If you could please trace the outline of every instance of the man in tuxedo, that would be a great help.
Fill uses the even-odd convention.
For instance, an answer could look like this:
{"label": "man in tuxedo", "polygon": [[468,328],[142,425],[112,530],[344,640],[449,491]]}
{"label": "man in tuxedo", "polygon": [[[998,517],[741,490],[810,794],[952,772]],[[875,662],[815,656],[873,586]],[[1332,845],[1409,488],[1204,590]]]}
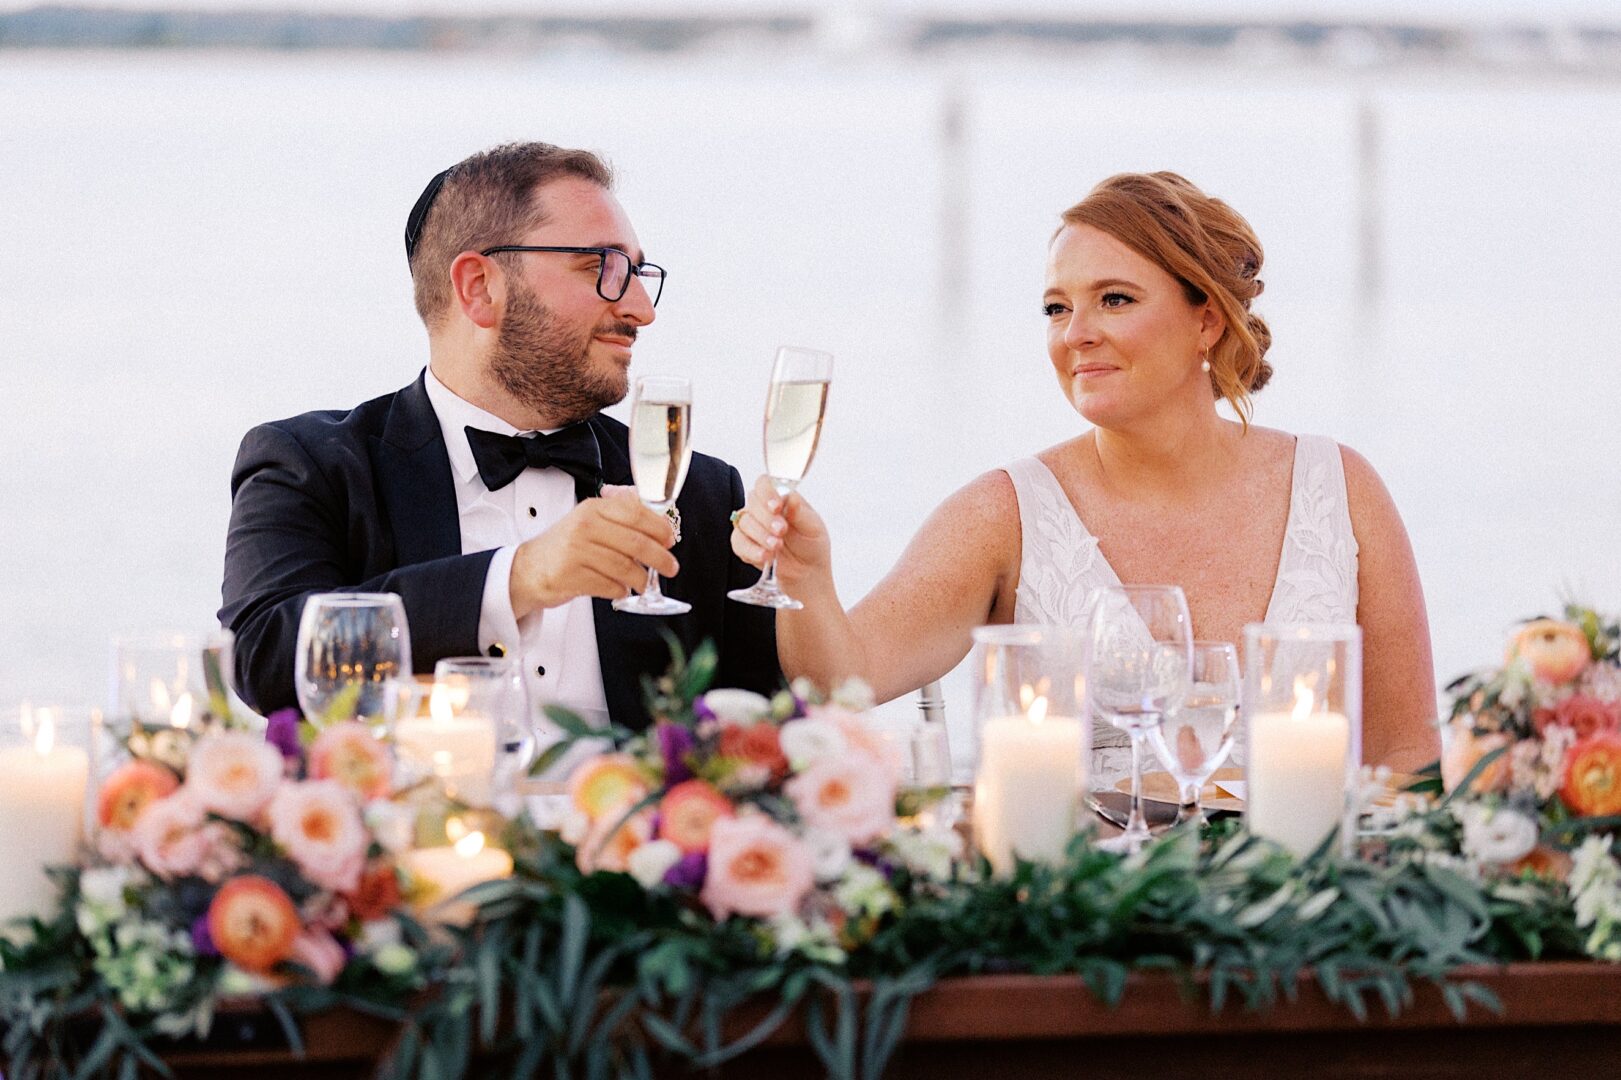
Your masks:
{"label": "man in tuxedo", "polygon": [[[533,704],[552,703],[637,728],[647,723],[640,676],[662,672],[670,658],[661,630],[672,630],[689,651],[707,637],[720,647],[719,684],[770,692],[780,684],[771,611],[728,602],[724,594],[756,576],[729,551],[730,513],[745,503],[738,471],[718,459],[695,453],[674,519],[647,509],[632,493],[626,426],[600,412],[626,397],[633,342],[655,316],[665,272],[646,260],[631,224],[611,191],[612,174],[595,154],[524,142],[477,153],[434,178],[410,214],[405,235],[417,309],[429,332],[429,365],[410,386],[349,410],[313,412],[256,427],[246,435],[235,463],[220,620],[235,633],[238,682],[244,701],[263,712],[294,704],[294,653],[301,611],[310,594],[334,591],[394,592],[404,599],[416,671],[429,673],[440,658],[483,654],[517,657]],[[665,594],[691,603],[690,614],[666,618],[616,612],[609,602],[644,587],[647,566],[663,575]]]}

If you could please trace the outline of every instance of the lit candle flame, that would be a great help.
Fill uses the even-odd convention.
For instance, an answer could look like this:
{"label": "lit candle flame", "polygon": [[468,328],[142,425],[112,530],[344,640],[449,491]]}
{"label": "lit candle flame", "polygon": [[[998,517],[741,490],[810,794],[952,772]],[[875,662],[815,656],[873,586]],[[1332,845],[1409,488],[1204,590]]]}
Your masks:
{"label": "lit candle flame", "polygon": [[1292,712],[1293,719],[1302,720],[1308,718],[1313,710],[1315,701],[1312,689],[1304,677],[1296,677],[1294,690],[1295,702]]}
{"label": "lit candle flame", "polygon": [[448,817],[445,823],[446,835],[453,843],[462,839],[468,834],[468,830],[462,819],[457,816]]}
{"label": "lit candle flame", "polygon": [[436,681],[431,690],[429,700],[429,713],[434,722],[442,725],[451,723],[460,711],[466,707],[470,696],[469,686],[463,685],[456,685],[442,681]]}
{"label": "lit candle flame", "polygon": [[1027,710],[1028,719],[1034,724],[1040,724],[1045,718],[1048,708],[1048,699],[1044,696],[1039,696],[1029,703]]}
{"label": "lit candle flame", "polygon": [[472,831],[453,844],[454,849],[459,856],[465,859],[470,859],[482,851],[485,846],[485,837],[481,831]]}
{"label": "lit candle flame", "polygon": [[169,692],[168,686],[159,678],[153,678],[149,685],[149,695],[155,716],[167,715],[171,713],[174,703]]}
{"label": "lit candle flame", "polygon": [[48,755],[53,748],[55,723],[50,711],[46,709],[37,710],[35,714],[38,720],[38,724],[34,734],[34,747],[39,756],[44,757]]}
{"label": "lit candle flame", "polygon": [[187,692],[181,694],[170,712],[169,717],[171,726],[178,729],[185,729],[189,727],[193,716],[194,707],[193,696]]}

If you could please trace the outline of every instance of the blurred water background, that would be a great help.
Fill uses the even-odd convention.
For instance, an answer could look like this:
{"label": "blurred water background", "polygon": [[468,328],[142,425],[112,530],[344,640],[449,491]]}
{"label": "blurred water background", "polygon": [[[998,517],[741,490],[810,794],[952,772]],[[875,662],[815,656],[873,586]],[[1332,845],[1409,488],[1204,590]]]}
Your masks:
{"label": "blurred water background", "polygon": [[[671,270],[664,301],[637,348],[636,372],[691,374],[697,448],[759,472],[761,411],[773,347],[794,342],[833,351],[838,363],[822,449],[803,490],[834,524],[840,591],[853,602],[883,576],[934,504],[979,473],[1072,436],[1083,425],[1052,384],[1039,305],[1044,248],[1060,211],[1115,171],[1176,169],[1246,213],[1268,248],[1260,310],[1273,326],[1275,383],[1256,399],[1259,424],[1335,436],[1375,463],[1407,520],[1425,586],[1441,678],[1493,659],[1515,618],[1552,609],[1564,593],[1621,607],[1621,393],[1616,316],[1621,309],[1621,78],[1526,65],[1305,62],[1272,49],[1043,48],[1015,42],[919,53],[853,37],[832,47],[641,50],[589,46],[474,52],[0,49],[0,699],[101,701],[112,634],[211,626],[218,601],[230,468],[239,438],[253,423],[320,407],[346,407],[410,382],[427,358],[400,241],[406,212],[432,173],[490,143],[533,138],[604,151],[649,257]],[[947,682],[948,712],[967,708],[962,677]]]}

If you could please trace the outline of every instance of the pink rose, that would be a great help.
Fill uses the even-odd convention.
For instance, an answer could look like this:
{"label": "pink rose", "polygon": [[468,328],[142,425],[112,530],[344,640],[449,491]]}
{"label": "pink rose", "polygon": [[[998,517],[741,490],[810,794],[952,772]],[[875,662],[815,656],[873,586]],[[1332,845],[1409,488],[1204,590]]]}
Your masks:
{"label": "pink rose", "polygon": [[875,839],[893,828],[897,781],[894,774],[865,754],[853,754],[848,756],[824,758],[787,782],[783,790],[794,802],[803,821],[810,827],[836,833],[853,844],[861,844]]}
{"label": "pink rose", "polygon": [[1621,703],[1608,702],[1587,694],[1573,694],[1551,708],[1542,708],[1535,711],[1533,719],[1537,732],[1541,734],[1553,723],[1571,728],[1579,739],[1585,739],[1594,734],[1621,729]]}
{"label": "pink rose", "polygon": [[194,745],[187,765],[186,784],[204,809],[233,820],[248,822],[258,817],[272,797],[283,778],[283,755],[259,736],[241,732],[227,732],[205,736]]}
{"label": "pink rose", "polygon": [[386,795],[391,787],[392,762],[387,749],[366,725],[355,721],[347,721],[330,725],[321,731],[309,749],[309,774],[312,779],[335,779],[352,791],[363,802]]}
{"label": "pink rose", "polygon": [[718,921],[734,913],[764,918],[794,913],[814,883],[813,862],[810,850],[785,827],[758,813],[716,820],[711,830],[707,874],[700,898]]}
{"label": "pink rose", "polygon": [[141,862],[154,874],[164,879],[193,875],[201,865],[206,846],[202,833],[207,814],[199,802],[184,789],[177,793],[148,803],[132,829],[133,844]]}
{"label": "pink rose", "polygon": [[347,789],[333,779],[283,785],[269,805],[270,834],[314,885],[339,892],[351,892],[358,887],[369,841],[358,807]]}
{"label": "pink rose", "polygon": [[330,985],[342,971],[347,959],[341,946],[328,930],[316,928],[306,928],[294,940],[286,959],[311,971],[319,985]]}

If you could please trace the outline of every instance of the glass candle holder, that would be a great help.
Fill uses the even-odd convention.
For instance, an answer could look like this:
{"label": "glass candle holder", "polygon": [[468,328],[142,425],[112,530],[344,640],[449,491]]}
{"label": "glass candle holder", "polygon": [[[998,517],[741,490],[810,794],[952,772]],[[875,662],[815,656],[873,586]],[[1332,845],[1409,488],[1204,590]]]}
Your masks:
{"label": "glass candle holder", "polygon": [[58,902],[58,889],[46,872],[47,868],[75,865],[86,833],[89,783],[95,772],[95,758],[102,720],[99,710],[22,706],[0,714],[0,923],[21,917],[52,918]]}
{"label": "glass candle holder", "polygon": [[177,634],[115,638],[111,646],[113,654],[108,706],[110,716],[120,725],[150,729],[168,727],[185,730],[203,730],[232,711],[233,635],[223,628],[205,635]]}
{"label": "glass candle holder", "polygon": [[475,885],[512,876],[514,863],[510,854],[499,845],[506,821],[490,811],[469,811],[426,800],[419,807],[413,847],[401,856],[400,863],[408,876],[408,899],[419,917],[433,924],[467,925],[476,914],[473,903],[455,899],[459,894]]}
{"label": "glass candle holder", "polygon": [[1361,630],[1355,625],[1303,624],[1250,624],[1245,631],[1245,704],[1248,746],[1246,823],[1251,833],[1275,841],[1301,858],[1313,852],[1338,828],[1338,850],[1342,857],[1351,856],[1356,830],[1356,794],[1361,761]]}
{"label": "glass candle holder", "polygon": [[1090,737],[1086,700],[1084,635],[1068,628],[1031,625],[986,626],[974,630],[972,757],[976,772],[971,822],[976,844],[998,874],[1010,873],[1017,859],[1059,864],[1078,825],[1086,787]]}
{"label": "glass candle holder", "polygon": [[428,715],[401,718],[395,722],[394,736],[397,755],[404,766],[420,775],[433,776],[447,798],[471,807],[492,807],[500,795],[511,791],[533,748],[533,733],[527,721],[526,695],[516,662],[507,658],[468,657],[439,660],[428,699]]}

